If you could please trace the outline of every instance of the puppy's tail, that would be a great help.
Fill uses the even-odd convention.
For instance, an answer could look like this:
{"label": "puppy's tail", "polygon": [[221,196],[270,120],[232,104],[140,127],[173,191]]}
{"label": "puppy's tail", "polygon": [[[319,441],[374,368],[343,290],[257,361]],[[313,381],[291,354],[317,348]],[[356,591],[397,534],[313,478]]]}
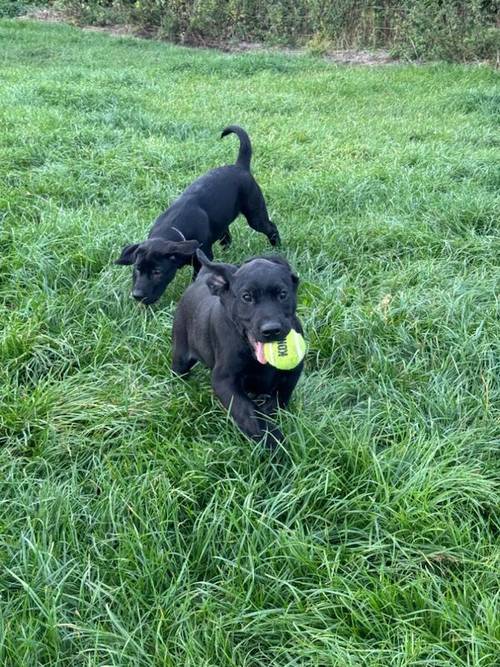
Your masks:
{"label": "puppy's tail", "polygon": [[250,139],[245,130],[238,126],[233,125],[227,127],[222,131],[221,138],[233,133],[237,135],[240,141],[240,147],[236,163],[236,165],[246,170],[250,170],[250,164],[252,153],[252,149]]}

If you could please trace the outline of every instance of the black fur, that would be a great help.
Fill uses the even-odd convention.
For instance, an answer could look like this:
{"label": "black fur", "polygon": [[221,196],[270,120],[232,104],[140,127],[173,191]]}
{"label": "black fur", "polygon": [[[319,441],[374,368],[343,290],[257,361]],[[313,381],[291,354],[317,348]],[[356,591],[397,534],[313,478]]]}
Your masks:
{"label": "black fur", "polygon": [[[268,342],[285,338],[292,328],[302,333],[302,327],[296,315],[296,296],[298,279],[284,259],[276,257],[256,257],[239,266],[210,262],[199,249],[196,254],[203,267],[196,281],[187,288],[177,307],[173,328],[173,371],[180,375],[186,374],[196,362],[200,361],[212,369],[212,384],[214,391],[244,433],[258,441],[263,437],[270,448],[283,439],[282,434],[270,419],[277,408],[286,406],[302,371],[303,363],[288,371],[278,370],[268,364],[264,365],[257,360],[255,342]],[[251,396],[266,396],[261,405],[257,406]]]}
{"label": "black fur", "polygon": [[249,170],[252,151],[248,134],[239,126],[230,126],[223,130],[222,137],[234,132],[240,139],[240,148],[236,163],[211,170],[192,183],[184,192],[154,223],[147,241],[126,246],[116,264],[134,265],[132,296],[142,302],[150,305],[159,298],[173,278],[178,269],[188,264],[193,264],[195,278],[200,266],[194,252],[199,246],[209,258],[213,259],[212,246],[217,240],[226,248],[231,242],[229,226],[241,212],[252,228],[266,235],[273,246],[279,243],[280,237],[276,227],[269,218],[263,196],[259,186]]}

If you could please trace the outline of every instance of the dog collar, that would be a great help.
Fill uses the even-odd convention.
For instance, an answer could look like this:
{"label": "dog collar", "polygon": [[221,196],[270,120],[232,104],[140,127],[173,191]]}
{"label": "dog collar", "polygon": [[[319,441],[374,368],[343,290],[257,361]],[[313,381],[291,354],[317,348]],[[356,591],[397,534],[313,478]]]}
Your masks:
{"label": "dog collar", "polygon": [[186,241],[186,239],[183,233],[178,229],[174,226],[173,226],[170,228],[177,232],[180,236],[182,240],[182,241]]}

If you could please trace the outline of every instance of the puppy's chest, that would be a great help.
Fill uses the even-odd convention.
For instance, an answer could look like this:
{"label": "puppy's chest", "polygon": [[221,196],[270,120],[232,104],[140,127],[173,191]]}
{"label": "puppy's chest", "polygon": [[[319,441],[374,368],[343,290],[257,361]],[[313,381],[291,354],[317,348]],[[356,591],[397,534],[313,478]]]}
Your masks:
{"label": "puppy's chest", "polygon": [[248,366],[242,373],[242,381],[245,392],[256,394],[271,394],[276,388],[278,379],[279,371],[269,365],[263,365],[256,363]]}

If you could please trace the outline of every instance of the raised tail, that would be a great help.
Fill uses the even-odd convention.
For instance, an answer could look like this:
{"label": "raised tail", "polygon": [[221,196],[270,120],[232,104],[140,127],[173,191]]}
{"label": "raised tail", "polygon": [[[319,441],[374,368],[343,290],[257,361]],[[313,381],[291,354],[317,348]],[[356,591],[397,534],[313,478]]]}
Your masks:
{"label": "raised tail", "polygon": [[222,131],[221,138],[233,133],[237,135],[240,141],[240,146],[238,156],[236,161],[236,165],[249,171],[252,153],[252,149],[250,139],[245,130],[238,126],[233,125],[227,127]]}

